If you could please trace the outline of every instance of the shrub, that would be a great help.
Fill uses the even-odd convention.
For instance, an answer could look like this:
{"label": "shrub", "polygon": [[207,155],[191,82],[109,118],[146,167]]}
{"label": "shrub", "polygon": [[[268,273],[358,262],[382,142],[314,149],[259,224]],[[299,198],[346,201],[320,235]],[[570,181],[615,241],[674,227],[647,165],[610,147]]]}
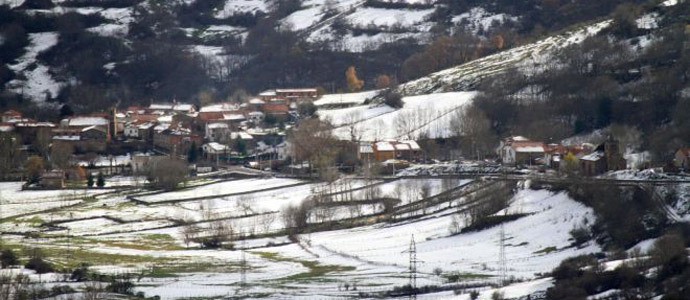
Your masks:
{"label": "shrub", "polygon": [[78,268],[74,269],[70,277],[70,280],[80,282],[84,281],[88,279],[88,266],[87,264],[83,264]]}
{"label": "shrub", "polygon": [[53,272],[54,270],[53,266],[49,263],[44,260],[40,257],[34,257],[29,260],[25,266],[25,268],[34,270],[36,273],[41,274]]}
{"label": "shrub", "polygon": [[101,188],[105,186],[105,179],[102,173],[99,172],[97,178],[97,180],[96,185]]}
{"label": "shrub", "polygon": [[4,268],[18,264],[18,260],[15,254],[12,250],[8,249],[4,249],[0,254],[0,265]]}
{"label": "shrub", "polygon": [[125,281],[115,281],[106,287],[107,292],[130,295],[134,293],[133,292],[134,284],[128,280],[123,280]]}
{"label": "shrub", "polygon": [[393,108],[401,108],[404,106],[404,102],[402,100],[402,95],[396,92],[390,91],[385,94],[384,99],[384,103],[389,106]]}
{"label": "shrub", "polygon": [[574,241],[574,245],[578,246],[581,245],[591,239],[591,235],[589,229],[584,226],[580,226],[582,227],[573,228],[570,232],[570,234]]}

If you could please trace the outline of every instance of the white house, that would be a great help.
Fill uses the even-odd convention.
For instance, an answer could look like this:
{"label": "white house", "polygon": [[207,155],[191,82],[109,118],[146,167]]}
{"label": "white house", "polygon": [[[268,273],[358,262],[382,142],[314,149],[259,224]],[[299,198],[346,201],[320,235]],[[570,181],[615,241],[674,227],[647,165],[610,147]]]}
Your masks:
{"label": "white house", "polygon": [[226,123],[216,122],[214,123],[210,123],[206,124],[205,129],[205,138],[210,141],[215,142],[222,138],[222,137],[227,136],[230,131],[230,126]]}

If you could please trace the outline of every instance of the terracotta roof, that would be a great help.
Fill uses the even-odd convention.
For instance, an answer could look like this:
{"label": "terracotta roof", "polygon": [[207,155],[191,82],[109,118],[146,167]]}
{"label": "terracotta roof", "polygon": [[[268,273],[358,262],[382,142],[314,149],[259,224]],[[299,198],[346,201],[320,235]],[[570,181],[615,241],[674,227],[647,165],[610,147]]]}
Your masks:
{"label": "terracotta roof", "polygon": [[15,110],[8,110],[2,113],[4,114],[2,115],[7,116],[14,116],[21,117],[22,115],[21,113]]}
{"label": "terracotta roof", "polygon": [[224,118],[224,116],[222,112],[218,111],[212,111],[210,112],[200,112],[198,116],[199,119],[204,121],[217,120],[223,120]]}
{"label": "terracotta roof", "polygon": [[684,155],[687,157],[690,157],[690,147],[683,147],[678,150],[679,151]]}
{"label": "terracotta roof", "polygon": [[263,111],[267,113],[286,113],[289,111],[289,107],[285,104],[277,103],[267,103],[263,105]]}
{"label": "terracotta roof", "polygon": [[530,153],[539,152],[545,152],[545,146],[542,142],[522,141],[514,141],[511,145],[512,148],[517,152],[532,152]]}

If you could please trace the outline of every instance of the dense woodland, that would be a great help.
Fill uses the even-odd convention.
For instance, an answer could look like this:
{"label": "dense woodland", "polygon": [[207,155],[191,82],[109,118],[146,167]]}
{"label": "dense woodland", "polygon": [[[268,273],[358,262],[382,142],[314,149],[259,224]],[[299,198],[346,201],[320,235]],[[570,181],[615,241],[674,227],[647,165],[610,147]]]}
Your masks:
{"label": "dense woodland", "polygon": [[686,26],[690,12],[688,7],[679,5],[668,9],[659,29],[655,31],[648,45],[640,50],[636,46],[641,43],[640,36],[650,33],[631,24],[638,16],[634,10],[622,9],[616,12],[613,26],[596,36],[562,50],[554,61],[532,76],[514,70],[485,81],[480,88],[483,92],[475,103],[490,121],[492,131],[497,137],[529,132],[531,137],[548,141],[558,141],[564,138],[612,126],[619,129],[614,134],[621,139],[626,135],[639,136],[634,145],[624,145],[633,148],[650,150],[657,161],[669,161],[674,150],[684,145],[690,135],[689,117],[690,109],[690,72],[689,37]]}
{"label": "dense woodland", "polygon": [[[69,105],[62,113],[92,111],[118,103],[122,105],[152,101],[169,101],[175,98],[200,102],[200,95],[212,95],[214,99],[225,99],[238,89],[254,93],[274,86],[319,86],[328,91],[348,90],[342,74],[347,67],[354,66],[364,82],[363,89],[376,87],[376,76],[387,75],[394,83],[411,79],[535,39],[573,24],[610,14],[622,1],[523,1],[518,4],[510,1],[442,1],[434,5],[430,3],[410,4],[385,1],[367,1],[365,6],[384,8],[436,8],[432,19],[437,25],[433,28],[431,43],[425,46],[414,40],[402,40],[359,53],[348,52],[334,42],[306,43],[300,33],[281,27],[278,21],[304,6],[301,0],[280,1],[273,5],[269,13],[241,13],[222,19],[213,17],[213,10],[223,5],[224,1],[196,1],[189,4],[167,1],[147,1],[148,10],[136,5],[135,19],[126,38],[104,37],[85,30],[104,22],[100,16],[69,13],[60,15],[28,14],[5,7],[0,7],[0,32],[8,41],[0,45],[0,86],[17,76],[4,65],[23,55],[29,33],[55,31],[60,33],[59,44],[38,57],[53,68],[56,77],[71,84],[56,95],[44,95],[48,100]],[[472,7],[483,7],[492,13],[507,13],[520,19],[481,29],[476,35],[459,26],[452,25],[450,17]],[[186,35],[181,28],[200,27],[211,25],[245,26],[250,29],[245,41],[229,36],[204,40]],[[225,47],[227,52],[245,58],[238,61],[214,62],[188,51],[187,46],[200,43]],[[337,21],[333,26],[337,34],[375,34],[382,31],[395,32],[396,28],[356,28],[346,22]],[[28,0],[20,9],[47,9],[54,6],[49,0]],[[142,3],[136,0],[111,0],[97,3],[102,7],[125,7]],[[3,107],[27,104],[19,95],[2,93]],[[74,0],[65,2],[63,6],[86,7],[93,1]],[[115,67],[109,71],[101,66],[116,61]],[[331,16],[336,12],[327,11],[323,18]]]}

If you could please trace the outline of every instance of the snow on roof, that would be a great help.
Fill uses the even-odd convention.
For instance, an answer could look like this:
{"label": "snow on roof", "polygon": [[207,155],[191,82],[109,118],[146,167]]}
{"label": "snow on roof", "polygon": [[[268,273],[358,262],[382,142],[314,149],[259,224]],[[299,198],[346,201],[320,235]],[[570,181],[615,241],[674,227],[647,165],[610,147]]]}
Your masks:
{"label": "snow on roof", "polygon": [[192,111],[194,107],[193,106],[192,104],[177,104],[173,106],[173,110],[178,111]]}
{"label": "snow on roof", "polygon": [[580,158],[580,160],[591,161],[597,161],[603,158],[604,156],[604,152],[598,151],[591,153]]}
{"label": "snow on roof", "polygon": [[539,142],[517,141],[510,146],[516,151],[514,152],[529,153],[536,153],[545,152],[545,148],[543,143]]}
{"label": "snow on roof", "polygon": [[76,135],[59,135],[57,136],[53,136],[52,139],[55,140],[74,141],[78,141],[81,139],[80,136]]}
{"label": "snow on roof", "polygon": [[52,123],[48,122],[23,122],[19,123],[17,123],[16,122],[15,127],[55,127],[56,125]]}
{"label": "snow on roof", "polygon": [[313,88],[301,88],[297,89],[278,89],[274,92],[279,93],[313,93],[317,92],[317,89]]}
{"label": "snow on roof", "polygon": [[173,120],[173,116],[171,115],[166,115],[158,118],[158,121],[164,123],[171,123]]}
{"label": "snow on roof", "polygon": [[398,143],[394,145],[395,149],[395,150],[402,151],[407,151],[411,150],[410,145],[403,143]]}
{"label": "snow on roof", "polygon": [[262,100],[257,98],[252,98],[254,99],[250,99],[249,102],[251,104],[259,105],[261,104],[265,104],[265,101]]}
{"label": "snow on roof", "polygon": [[105,131],[99,127],[95,126],[88,126],[90,127],[86,127],[81,130],[83,132],[90,131],[88,130],[92,130]]}
{"label": "snow on roof", "polygon": [[8,110],[2,113],[5,116],[14,116],[21,117],[22,115],[21,113],[15,110]]}
{"label": "snow on roof", "polygon": [[211,142],[204,145],[208,148],[214,151],[224,151],[228,149],[228,146],[215,142]]}
{"label": "snow on roof", "polygon": [[417,142],[412,140],[407,140],[409,141],[402,141],[402,143],[408,144],[410,146],[411,150],[421,150],[421,148]]}
{"label": "snow on roof", "polygon": [[208,128],[213,129],[229,128],[228,124],[224,123],[211,123],[207,125]]}
{"label": "snow on roof", "polygon": [[170,127],[170,124],[166,123],[162,123],[154,127],[154,131],[159,132],[166,130]]}
{"label": "snow on roof", "polygon": [[272,90],[268,90],[263,92],[262,92],[258,95],[261,96],[276,96],[276,91]]}
{"label": "snow on roof", "polygon": [[150,109],[155,110],[170,110],[173,108],[173,104],[151,104],[149,107]]}
{"label": "snow on roof", "polygon": [[250,134],[246,132],[233,132],[231,133],[231,137],[232,139],[236,139],[239,137],[240,139],[247,140],[252,140],[253,138],[254,137]]}
{"label": "snow on roof", "polygon": [[219,112],[230,111],[234,111],[239,109],[239,105],[231,103],[219,103],[221,104],[216,104],[205,106],[200,109],[200,112]]}
{"label": "snow on roof", "polygon": [[527,138],[522,136],[512,136],[514,137],[510,137],[509,140],[514,141],[531,141]]}
{"label": "snow on roof", "polygon": [[68,126],[106,126],[110,123],[109,122],[106,118],[100,117],[76,117],[72,118],[68,118]]}
{"label": "snow on roof", "polygon": [[393,145],[391,143],[387,142],[378,142],[375,144],[377,152],[378,151],[394,151],[395,149]]}
{"label": "snow on roof", "polygon": [[243,120],[245,119],[244,115],[240,114],[223,114],[223,118],[226,120],[236,121],[239,120]]}
{"label": "snow on roof", "polygon": [[144,123],[138,126],[138,129],[146,130],[149,129],[155,125],[154,123],[146,122],[148,123]]}
{"label": "snow on roof", "polygon": [[14,126],[10,124],[0,124],[0,132],[9,132],[14,130]]}

